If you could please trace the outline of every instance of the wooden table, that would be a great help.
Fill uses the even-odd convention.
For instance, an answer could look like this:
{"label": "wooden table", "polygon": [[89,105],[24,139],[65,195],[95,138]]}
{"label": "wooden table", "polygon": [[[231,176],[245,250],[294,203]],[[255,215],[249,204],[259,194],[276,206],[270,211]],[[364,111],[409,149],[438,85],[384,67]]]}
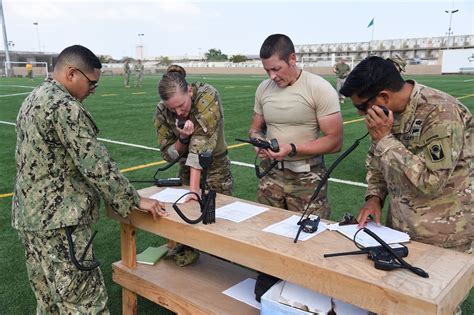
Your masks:
{"label": "wooden table", "polygon": [[[136,293],[179,314],[258,314],[258,310],[224,295],[222,291],[248,277],[255,277],[255,273],[241,266],[264,272],[371,311],[381,314],[452,314],[456,307],[468,294],[474,283],[474,256],[411,241],[408,246],[410,253],[406,260],[410,263],[427,271],[431,277],[422,278],[406,270],[387,271],[375,270],[373,262],[364,255],[323,258],[323,254],[355,250],[354,243],[336,232],[325,231],[312,239],[294,244],[292,239],[261,231],[266,227],[289,217],[295,213],[275,208],[240,223],[217,218],[215,224],[207,225],[202,224],[188,225],[167,204],[170,216],[155,221],[146,212],[134,210],[127,219],[123,219],[108,209],[108,215],[121,222],[121,261],[113,263],[113,280],[123,287],[123,314],[136,314]],[[203,254],[197,264],[182,268],[176,267],[172,261],[160,261],[156,266],[136,265],[135,228],[153,233],[236,263],[232,264]],[[199,217],[199,212],[195,204],[189,203],[179,207],[190,217]],[[219,194],[216,201],[216,209],[240,199]],[[140,190],[140,195],[148,197],[160,190],[157,186]]]}

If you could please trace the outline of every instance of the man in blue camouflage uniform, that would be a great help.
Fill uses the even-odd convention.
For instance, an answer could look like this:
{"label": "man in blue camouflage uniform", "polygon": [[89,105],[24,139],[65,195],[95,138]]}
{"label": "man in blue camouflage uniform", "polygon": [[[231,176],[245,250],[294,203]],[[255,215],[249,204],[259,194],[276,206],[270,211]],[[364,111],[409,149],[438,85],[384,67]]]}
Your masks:
{"label": "man in blue camouflage uniform", "polygon": [[[369,215],[374,215],[376,222],[380,222],[382,206],[387,196],[390,195],[390,204],[386,225],[407,232],[413,240],[464,252],[471,251],[473,239],[473,199],[472,192],[473,174],[471,164],[474,146],[471,134],[473,123],[472,116],[468,109],[454,97],[411,80],[404,81],[392,61],[376,57],[371,57],[362,61],[349,75],[340,93],[351,98],[354,105],[362,115],[366,115],[366,124],[373,141],[366,162],[368,168],[367,179],[368,186],[365,204],[360,211],[358,219],[360,225],[364,225]],[[379,106],[384,106],[390,111],[387,117]]]}
{"label": "man in blue camouflage uniform", "polygon": [[[47,79],[25,99],[18,114],[16,127],[17,137],[16,157],[17,175],[12,207],[12,226],[17,230],[25,247],[26,263],[30,284],[37,301],[37,314],[108,314],[106,289],[100,268],[93,268],[95,259],[92,247],[86,247],[91,237],[91,224],[98,220],[100,197],[118,213],[125,218],[135,206],[148,211],[155,218],[166,214],[161,204],[154,200],[139,197],[136,190],[121,173],[104,146],[97,139],[98,129],[90,114],[82,103],[86,97],[95,91],[100,76],[101,62],[88,48],[76,45],[64,49],[59,56],[51,79]],[[79,260],[84,252],[84,261]]]}

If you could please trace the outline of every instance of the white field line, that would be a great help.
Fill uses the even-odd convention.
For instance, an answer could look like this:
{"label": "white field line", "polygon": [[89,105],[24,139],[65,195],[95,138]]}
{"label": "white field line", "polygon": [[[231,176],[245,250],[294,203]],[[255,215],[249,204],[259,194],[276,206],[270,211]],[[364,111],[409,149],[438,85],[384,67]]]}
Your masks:
{"label": "white field line", "polygon": [[[5,97],[17,96],[22,95],[26,95],[32,92],[21,92],[23,93],[8,94],[4,95],[0,95],[0,98]],[[35,87],[36,86],[32,86],[14,85],[4,85],[1,87],[16,87],[23,88],[34,89]]]}
{"label": "white field line", "polygon": [[[96,138],[99,140],[105,142],[116,144],[133,147],[140,148],[148,150],[160,151],[160,149],[146,146],[129,143],[118,141],[111,140],[103,138]],[[15,126],[17,124],[13,123],[4,121],[0,121],[0,124],[3,124]]]}
{"label": "white field line", "polygon": [[[345,180],[337,179],[333,178],[329,178],[329,181],[331,181],[344,184],[355,186],[363,187],[367,187],[368,185],[364,183],[357,182]],[[254,168],[254,165],[252,164],[235,161],[231,161],[231,164],[241,166],[247,167]]]}
{"label": "white field line", "polygon": [[[118,141],[111,140],[103,138],[98,138],[98,140],[105,142],[127,146],[156,151],[161,151],[157,148],[134,144]],[[329,181],[355,186],[363,187],[367,187],[367,184],[363,183],[356,182],[338,179],[334,178],[330,178]],[[245,167],[254,168],[254,165],[252,164],[236,161],[231,161],[231,164]],[[10,122],[0,121],[0,124],[4,124],[11,125],[15,126],[15,124]]]}
{"label": "white field line", "polygon": [[24,95],[30,94],[32,92],[21,92],[23,93],[8,94],[4,95],[0,95],[0,98],[7,97],[15,96]]}
{"label": "white field line", "polygon": [[3,85],[0,87],[15,87],[26,88],[33,89],[37,86],[32,86],[16,85]]}
{"label": "white field line", "polygon": [[142,145],[133,144],[124,142],[111,140],[103,138],[96,138],[99,140],[105,142],[127,146],[133,147],[140,148],[148,150],[160,151],[160,149],[146,146]]}
{"label": "white field line", "polygon": [[14,123],[4,121],[0,121],[1,124],[12,125],[12,126],[16,126],[16,124]]}

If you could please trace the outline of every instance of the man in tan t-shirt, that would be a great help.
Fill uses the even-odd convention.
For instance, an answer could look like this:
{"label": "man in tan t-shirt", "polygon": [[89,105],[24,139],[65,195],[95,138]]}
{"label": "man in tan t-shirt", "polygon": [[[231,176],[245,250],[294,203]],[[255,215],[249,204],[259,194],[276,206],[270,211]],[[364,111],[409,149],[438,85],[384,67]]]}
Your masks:
{"label": "man in tan t-shirt", "polygon": [[[260,56],[264,68],[270,79],[263,81],[259,86],[256,93],[253,121],[248,136],[269,140],[274,138],[278,140],[280,151],[275,153],[269,150],[257,151],[261,160],[275,159],[282,162],[260,181],[256,199],[261,203],[294,211],[304,211],[314,191],[325,171],[323,154],[337,152],[342,147],[343,133],[342,120],[337,93],[329,82],[318,76],[297,68],[294,46],[290,38],[281,34],[273,34],[265,40],[260,51]],[[310,206],[310,210],[324,218],[329,218],[330,208],[326,197],[327,185],[325,185],[314,202]]]}

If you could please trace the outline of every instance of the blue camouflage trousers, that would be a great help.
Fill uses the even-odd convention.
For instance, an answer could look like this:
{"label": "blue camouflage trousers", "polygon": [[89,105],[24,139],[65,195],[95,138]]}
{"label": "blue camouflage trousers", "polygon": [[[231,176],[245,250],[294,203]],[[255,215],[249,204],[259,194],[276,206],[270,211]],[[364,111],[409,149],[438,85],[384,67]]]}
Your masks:
{"label": "blue camouflage trousers", "polygon": [[[30,284],[37,301],[37,314],[109,314],[107,303],[108,298],[104,281],[100,268],[96,268],[90,271],[81,271],[71,262],[65,228],[42,231],[19,231],[20,238],[25,247],[26,265]],[[72,234],[77,260],[81,256],[91,235],[91,227],[87,225],[82,225],[77,227]],[[85,257],[85,263],[93,258],[92,245]]]}

